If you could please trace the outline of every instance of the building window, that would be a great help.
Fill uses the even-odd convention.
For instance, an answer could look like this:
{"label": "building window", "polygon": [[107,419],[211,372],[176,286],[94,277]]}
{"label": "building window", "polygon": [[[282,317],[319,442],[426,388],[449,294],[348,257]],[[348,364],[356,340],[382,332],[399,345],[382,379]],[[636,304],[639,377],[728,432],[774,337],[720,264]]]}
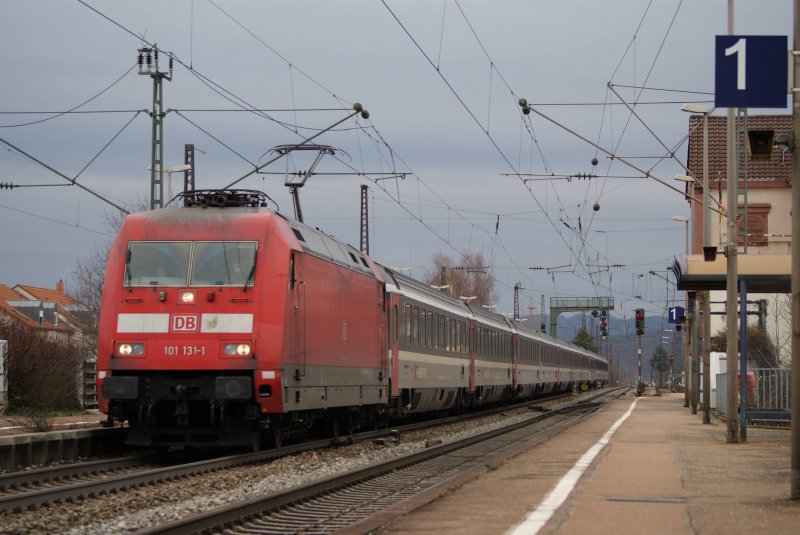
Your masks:
{"label": "building window", "polygon": [[[767,235],[769,232],[768,221],[768,217],[771,205],[765,203],[761,204],[747,204],[747,246],[766,246],[769,242]],[[737,222],[737,245],[741,246],[744,245],[744,217],[745,207],[740,205],[738,209],[739,218]]]}

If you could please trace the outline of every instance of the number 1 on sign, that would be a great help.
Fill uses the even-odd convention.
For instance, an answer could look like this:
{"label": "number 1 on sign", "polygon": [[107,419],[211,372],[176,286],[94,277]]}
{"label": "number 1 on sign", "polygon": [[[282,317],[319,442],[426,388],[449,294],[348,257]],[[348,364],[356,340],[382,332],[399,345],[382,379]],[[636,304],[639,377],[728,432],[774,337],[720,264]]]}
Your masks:
{"label": "number 1 on sign", "polygon": [[725,49],[725,54],[727,57],[738,53],[737,60],[737,90],[746,90],[746,39],[740,38],[735,44]]}

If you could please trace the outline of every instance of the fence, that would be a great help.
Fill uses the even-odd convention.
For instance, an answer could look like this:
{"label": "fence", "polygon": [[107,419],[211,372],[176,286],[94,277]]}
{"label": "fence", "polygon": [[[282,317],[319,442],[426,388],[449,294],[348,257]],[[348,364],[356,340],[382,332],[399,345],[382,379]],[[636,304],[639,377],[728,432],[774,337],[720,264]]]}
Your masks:
{"label": "fence", "polygon": [[[755,368],[748,370],[748,376],[751,372],[755,378],[752,396],[748,391],[747,402],[747,410],[771,412],[784,412],[789,413],[791,409],[791,369]],[[717,410],[724,413],[727,408],[727,373],[717,374],[716,403]]]}

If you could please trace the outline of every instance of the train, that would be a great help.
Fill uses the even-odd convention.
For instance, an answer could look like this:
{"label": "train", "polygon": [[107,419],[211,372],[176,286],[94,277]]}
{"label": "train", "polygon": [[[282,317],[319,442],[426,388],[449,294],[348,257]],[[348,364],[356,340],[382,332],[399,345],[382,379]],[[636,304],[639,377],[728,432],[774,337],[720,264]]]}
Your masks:
{"label": "train", "polygon": [[495,313],[482,309],[374,261],[370,256],[325,233],[270,209],[266,194],[252,190],[196,190],[182,193],[182,205],[127,215],[109,250],[105,273],[98,333],[97,374],[99,409],[107,415],[106,426],[127,422],[127,444],[148,447],[242,446],[253,449],[281,445],[292,433],[325,431],[336,435],[385,424],[392,418],[441,411],[464,410],[567,390],[605,385],[609,378],[606,358]]}

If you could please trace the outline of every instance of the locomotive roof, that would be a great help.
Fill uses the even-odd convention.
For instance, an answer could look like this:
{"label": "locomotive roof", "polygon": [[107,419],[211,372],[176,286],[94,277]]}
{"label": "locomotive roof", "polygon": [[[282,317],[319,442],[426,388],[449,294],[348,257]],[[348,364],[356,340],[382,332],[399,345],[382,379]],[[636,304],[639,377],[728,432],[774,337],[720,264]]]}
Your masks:
{"label": "locomotive roof", "polygon": [[289,226],[301,247],[303,251],[369,275],[374,276],[368,256],[353,247],[325,233],[317,228],[313,228],[303,223],[288,218],[277,212],[275,213]]}
{"label": "locomotive roof", "polygon": [[178,224],[187,224],[202,223],[215,228],[217,232],[222,232],[225,227],[245,218],[254,217],[275,217],[289,227],[301,248],[306,252],[374,277],[374,273],[370,266],[371,261],[364,254],[352,247],[323,232],[264,207],[241,206],[225,207],[196,205],[187,207],[169,207],[157,210],[132,214],[128,217],[134,220],[151,221],[164,228],[170,228]]}

